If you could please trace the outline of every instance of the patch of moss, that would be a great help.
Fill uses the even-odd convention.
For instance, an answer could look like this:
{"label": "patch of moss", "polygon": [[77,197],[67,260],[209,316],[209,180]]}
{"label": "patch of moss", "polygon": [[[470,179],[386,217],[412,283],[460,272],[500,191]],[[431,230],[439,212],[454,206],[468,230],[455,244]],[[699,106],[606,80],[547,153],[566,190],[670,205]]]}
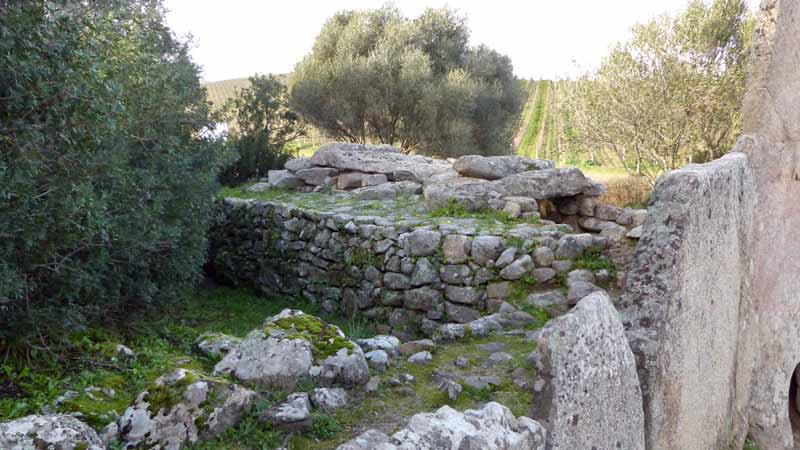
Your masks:
{"label": "patch of moss", "polygon": [[149,409],[152,417],[158,416],[159,411],[163,410],[165,414],[168,414],[174,406],[181,402],[185,393],[185,388],[198,380],[198,376],[192,372],[186,372],[184,377],[171,384],[164,383],[160,384],[153,383],[147,390],[147,395],[142,399],[149,404]]}
{"label": "patch of moss", "polygon": [[602,270],[607,270],[614,277],[618,271],[612,261],[601,252],[603,251],[595,250],[586,252],[574,260],[574,269],[585,269],[593,271]]}
{"label": "patch of moss", "polygon": [[208,430],[208,426],[206,416],[207,416],[208,412],[207,410],[206,412],[207,414],[201,415],[197,417],[194,421],[195,426],[199,432],[203,432],[207,430]]}
{"label": "patch of moss", "polygon": [[101,428],[108,424],[126,409],[132,398],[123,391],[125,381],[121,376],[107,372],[99,372],[92,380],[96,386],[102,388],[110,388],[117,391],[114,397],[109,397],[100,390],[89,393],[83,391],[75,398],[64,401],[59,405],[58,410],[65,413],[81,413],[85,422],[94,427]]}
{"label": "patch of moss", "polygon": [[77,442],[73,448],[75,450],[87,450],[88,448],[88,443],[87,443],[83,441],[79,441],[81,442]]}
{"label": "patch of moss", "polygon": [[312,346],[312,352],[315,360],[323,360],[335,354],[343,348],[353,350],[354,344],[345,337],[341,336],[337,327],[327,324],[317,317],[305,314],[282,318],[265,327],[264,331],[267,335],[271,329],[278,329],[287,333],[288,339],[301,339],[309,341]]}
{"label": "patch of moss", "polygon": [[536,279],[530,275],[526,275],[512,283],[512,289],[509,298],[509,302],[518,306],[522,305],[530,294],[534,292],[538,283]]}

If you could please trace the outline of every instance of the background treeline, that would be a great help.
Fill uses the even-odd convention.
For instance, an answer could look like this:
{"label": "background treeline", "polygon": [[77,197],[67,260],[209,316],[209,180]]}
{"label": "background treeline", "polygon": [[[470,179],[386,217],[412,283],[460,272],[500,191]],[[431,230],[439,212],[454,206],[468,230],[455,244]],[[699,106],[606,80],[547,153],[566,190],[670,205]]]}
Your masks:
{"label": "background treeline", "polygon": [[619,166],[653,184],[660,173],[694,162],[701,163],[716,159],[731,149],[740,132],[740,110],[745,88],[753,21],[744,0],[715,0],[709,3],[693,0],[682,13],[673,18],[662,16],[633,28],[631,40],[616,45],[604,59],[598,69],[571,80],[528,82],[529,101],[523,116],[528,115],[527,128],[517,131],[515,145],[520,154],[551,159],[567,165],[597,164]]}

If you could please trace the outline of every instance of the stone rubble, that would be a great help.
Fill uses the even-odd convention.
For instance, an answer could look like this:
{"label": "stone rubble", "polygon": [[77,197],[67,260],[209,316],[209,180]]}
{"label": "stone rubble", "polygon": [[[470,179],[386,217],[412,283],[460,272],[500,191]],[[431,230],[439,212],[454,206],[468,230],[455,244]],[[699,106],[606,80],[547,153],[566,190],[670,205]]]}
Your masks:
{"label": "stone rubble", "polygon": [[337,450],[451,450],[455,449],[510,450],[544,450],[547,433],[539,423],[524,416],[516,417],[505,406],[491,401],[478,410],[466,410],[462,414],[446,405],[433,413],[421,413],[412,417],[407,426],[390,437],[376,430],[370,430],[356,438],[338,447]]}
{"label": "stone rubble", "polygon": [[105,445],[96,432],[90,427],[72,416],[64,415],[31,415],[20,419],[0,424],[0,447],[4,450],[27,450],[50,449],[73,450],[105,450]]}

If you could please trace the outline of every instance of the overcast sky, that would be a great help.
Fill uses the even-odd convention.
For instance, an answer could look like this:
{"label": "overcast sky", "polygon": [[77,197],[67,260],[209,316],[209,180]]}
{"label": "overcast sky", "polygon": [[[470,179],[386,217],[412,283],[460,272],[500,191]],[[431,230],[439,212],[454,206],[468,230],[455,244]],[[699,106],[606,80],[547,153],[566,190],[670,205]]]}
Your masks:
{"label": "overcast sky", "polygon": [[[516,76],[527,78],[551,78],[575,74],[576,63],[583,68],[595,67],[611,45],[626,38],[632,25],[662,13],[674,14],[685,6],[687,0],[470,0],[452,1],[426,0],[399,0],[395,3],[407,17],[415,17],[428,7],[451,6],[466,14],[473,44],[485,44],[511,57]],[[325,20],[339,10],[373,8],[381,6],[382,0],[166,0],[169,25],[180,35],[193,34],[195,43],[194,58],[203,68],[203,75],[206,82],[250,76],[255,73],[286,73],[292,70],[296,62],[311,50],[314,40]],[[747,0],[753,9],[759,0]]]}

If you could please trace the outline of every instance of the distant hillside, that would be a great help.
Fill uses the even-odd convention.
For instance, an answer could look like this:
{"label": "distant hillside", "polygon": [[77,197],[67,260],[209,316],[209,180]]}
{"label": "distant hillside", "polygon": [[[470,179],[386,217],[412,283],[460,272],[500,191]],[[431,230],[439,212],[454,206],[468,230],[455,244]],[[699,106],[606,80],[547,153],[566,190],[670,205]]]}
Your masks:
{"label": "distant hillside", "polygon": [[219,109],[228,99],[233,97],[236,93],[236,92],[249,86],[250,83],[248,78],[239,78],[234,79],[205,83],[204,85],[208,92],[208,99],[212,104],[214,109]]}
{"label": "distant hillside", "polygon": [[[227,100],[235,96],[237,92],[250,86],[249,78],[238,78],[226,80],[204,83],[208,93],[208,99],[211,103],[214,110],[219,110]],[[319,130],[308,124],[308,137],[298,138],[292,145],[296,151],[303,153],[310,153],[320,145],[332,140]],[[289,74],[280,74],[275,75],[285,83],[288,81]]]}
{"label": "distant hillside", "polygon": [[[212,104],[214,109],[220,109],[227,99],[231,98],[240,90],[250,86],[249,78],[245,77],[244,78],[240,78],[204,83],[205,86],[208,92],[208,99]],[[289,74],[278,74],[277,77],[279,78],[285,83],[288,79]]]}

